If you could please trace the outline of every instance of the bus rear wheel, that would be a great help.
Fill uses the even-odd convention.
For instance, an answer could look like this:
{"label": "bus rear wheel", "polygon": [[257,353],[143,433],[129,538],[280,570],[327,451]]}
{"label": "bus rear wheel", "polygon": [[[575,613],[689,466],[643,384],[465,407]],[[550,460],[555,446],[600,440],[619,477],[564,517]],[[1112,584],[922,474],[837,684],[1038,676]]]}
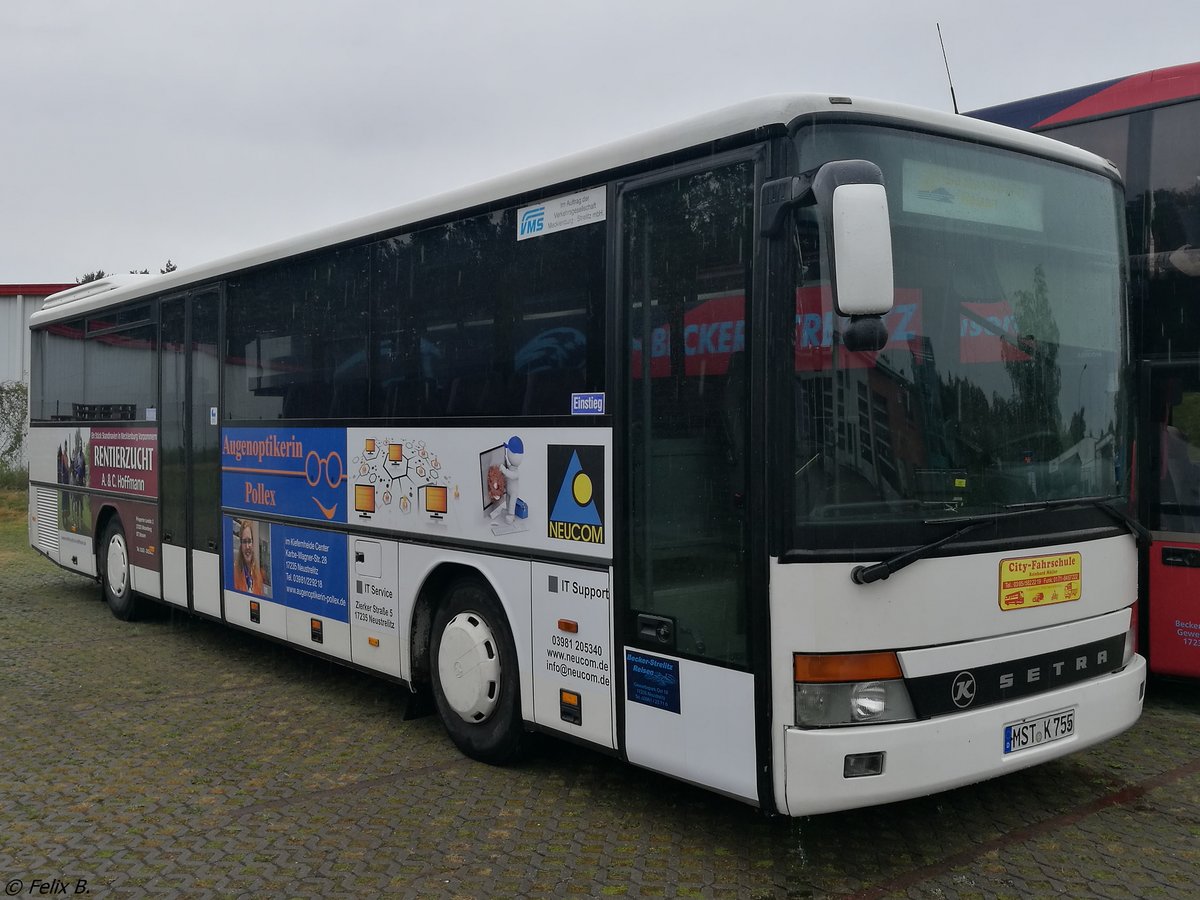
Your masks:
{"label": "bus rear wheel", "polygon": [[519,758],[527,740],[521,714],[517,660],[514,642],[501,606],[490,588],[478,578],[469,577],[457,580],[450,587],[434,618],[431,651],[431,669],[434,697],[438,712],[452,741],[467,756],[487,763],[500,764]]}
{"label": "bus rear wheel", "polygon": [[122,620],[129,621],[136,618],[140,610],[140,604],[132,589],[128,546],[120,519],[114,516],[105,527],[98,550],[98,565],[103,595],[113,615]]}

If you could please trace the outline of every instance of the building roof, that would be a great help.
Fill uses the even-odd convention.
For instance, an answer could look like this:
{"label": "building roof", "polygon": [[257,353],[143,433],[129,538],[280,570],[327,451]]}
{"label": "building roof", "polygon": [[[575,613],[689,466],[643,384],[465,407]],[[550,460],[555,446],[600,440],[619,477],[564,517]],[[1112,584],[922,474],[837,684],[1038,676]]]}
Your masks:
{"label": "building roof", "polygon": [[76,286],[72,283],[68,284],[49,283],[41,284],[0,284],[0,297],[9,296],[47,296]]}

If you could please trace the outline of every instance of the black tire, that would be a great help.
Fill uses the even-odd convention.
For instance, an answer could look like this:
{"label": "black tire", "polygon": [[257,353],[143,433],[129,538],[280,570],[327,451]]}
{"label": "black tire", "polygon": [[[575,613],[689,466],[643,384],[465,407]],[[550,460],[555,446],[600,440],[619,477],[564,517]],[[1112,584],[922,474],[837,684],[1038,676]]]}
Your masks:
{"label": "black tire", "polygon": [[97,561],[100,577],[102,594],[114,616],[124,621],[131,621],[137,618],[141,610],[140,600],[132,590],[128,545],[120,519],[114,516],[107,524],[97,549]]}
{"label": "black tire", "polygon": [[430,652],[430,664],[434,698],[438,713],[452,741],[465,755],[483,762],[501,764],[520,758],[528,743],[521,712],[518,666],[514,640],[499,602],[488,585],[476,577],[464,577],[452,582],[434,618]]}

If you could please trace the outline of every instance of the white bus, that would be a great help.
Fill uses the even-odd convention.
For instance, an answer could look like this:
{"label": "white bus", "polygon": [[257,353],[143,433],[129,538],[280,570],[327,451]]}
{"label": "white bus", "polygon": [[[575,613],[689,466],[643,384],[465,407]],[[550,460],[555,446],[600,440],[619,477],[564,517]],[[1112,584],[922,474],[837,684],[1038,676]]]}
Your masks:
{"label": "white bus", "polygon": [[844,97],[792,96],[750,102],[532,170],[223,261],[158,277],[87,284],[52,297],[32,321],[30,543],[55,563],[97,579],[114,614],[129,620],[151,599],[377,673],[431,696],[453,742],[471,758],[504,763],[542,731],[780,814],[803,815],[899,800],[1001,775],[1084,748],[1127,729],[1140,715],[1146,668],[1130,637],[1138,552],[1127,518],[1132,445],[1121,184],[1112,166],[1081,150],[971,119]]}

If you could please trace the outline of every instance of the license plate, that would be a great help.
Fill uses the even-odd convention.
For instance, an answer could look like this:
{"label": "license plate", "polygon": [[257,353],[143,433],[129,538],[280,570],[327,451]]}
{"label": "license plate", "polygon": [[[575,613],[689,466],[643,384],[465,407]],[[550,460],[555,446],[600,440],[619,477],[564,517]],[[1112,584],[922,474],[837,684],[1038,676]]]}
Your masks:
{"label": "license plate", "polygon": [[1009,754],[1069,737],[1074,733],[1075,721],[1075,708],[1070,708],[1006,725],[1004,731],[1004,753]]}

